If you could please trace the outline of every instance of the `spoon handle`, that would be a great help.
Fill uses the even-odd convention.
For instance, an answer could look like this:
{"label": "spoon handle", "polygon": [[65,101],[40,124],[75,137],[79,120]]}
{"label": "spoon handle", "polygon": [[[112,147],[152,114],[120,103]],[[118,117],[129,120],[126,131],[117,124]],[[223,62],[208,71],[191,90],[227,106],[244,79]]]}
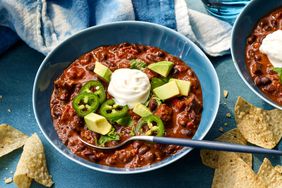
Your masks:
{"label": "spoon handle", "polygon": [[151,140],[156,143],[164,144],[168,144],[185,146],[195,148],[207,149],[225,151],[241,152],[248,153],[256,153],[271,154],[282,155],[282,151],[277,150],[267,149],[255,146],[250,146],[235,144],[221,142],[215,141],[195,140],[189,139],[174,138],[164,137],[160,137],[152,136]]}

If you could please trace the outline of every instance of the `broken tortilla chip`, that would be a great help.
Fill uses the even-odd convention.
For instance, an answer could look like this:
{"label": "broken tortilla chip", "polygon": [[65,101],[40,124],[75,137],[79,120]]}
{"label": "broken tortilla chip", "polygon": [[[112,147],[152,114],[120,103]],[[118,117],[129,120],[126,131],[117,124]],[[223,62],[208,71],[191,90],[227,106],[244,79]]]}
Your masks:
{"label": "broken tortilla chip", "polygon": [[274,148],[280,140],[282,136],[282,111],[277,109],[271,110],[264,110],[260,108],[254,106],[246,101],[239,96],[235,106],[235,119],[237,123],[237,126],[241,133],[246,139],[249,142],[255,145],[270,149]]}
{"label": "broken tortilla chip", "polygon": [[45,186],[50,187],[51,187],[53,183],[51,177],[48,172],[47,168],[45,155],[43,146],[41,141],[37,135],[38,134],[33,134],[32,136],[28,138],[24,146],[22,155],[17,166],[16,171],[14,175],[14,181],[17,185],[20,188],[28,188],[30,185],[33,179],[37,182]]}
{"label": "broken tortilla chip", "polygon": [[1,157],[23,146],[28,137],[28,136],[16,129],[9,125],[5,124],[1,124],[0,127],[0,157]]}
{"label": "broken tortilla chip", "polygon": [[278,165],[274,167],[275,170],[281,174],[282,174],[282,166]]}
{"label": "broken tortilla chip", "polygon": [[[247,142],[238,129],[233,129],[223,134],[219,137],[215,139],[215,140],[219,141],[245,145],[247,144]],[[203,164],[211,168],[217,168],[218,166],[218,159],[221,152],[213,150],[209,150],[203,149],[205,150],[201,150],[200,153],[201,159]],[[251,167],[252,167],[252,156],[251,154],[243,153],[235,153],[240,157]]]}
{"label": "broken tortilla chip", "polygon": [[258,172],[258,176],[261,180],[265,182],[266,186],[269,188],[275,188],[282,187],[282,175],[277,171],[275,169],[272,165],[270,161],[266,158],[264,158],[263,162],[260,167]]}
{"label": "broken tortilla chip", "polygon": [[212,188],[245,188],[266,188],[266,186],[264,182],[257,176],[250,166],[245,163],[236,153],[232,152],[221,152],[221,154],[219,157],[218,163],[218,167],[215,171],[214,177],[213,179]]}

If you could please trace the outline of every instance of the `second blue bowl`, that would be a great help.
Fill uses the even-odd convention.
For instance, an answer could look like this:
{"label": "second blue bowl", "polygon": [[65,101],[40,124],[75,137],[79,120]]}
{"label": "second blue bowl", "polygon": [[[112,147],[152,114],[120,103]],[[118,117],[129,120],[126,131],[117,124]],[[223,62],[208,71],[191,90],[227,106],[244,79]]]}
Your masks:
{"label": "second blue bowl", "polygon": [[251,34],[256,25],[260,19],[274,11],[279,8],[282,8],[282,0],[270,0],[266,1],[260,0],[253,0],[248,4],[237,18],[234,24],[233,28],[232,37],[231,52],[233,60],[235,64],[236,69],[240,76],[250,89],[258,96],[266,102],[271,105],[281,110],[282,110],[282,106],[279,105],[274,102],[268,97],[255,85],[253,80],[246,65],[245,58],[247,39]]}

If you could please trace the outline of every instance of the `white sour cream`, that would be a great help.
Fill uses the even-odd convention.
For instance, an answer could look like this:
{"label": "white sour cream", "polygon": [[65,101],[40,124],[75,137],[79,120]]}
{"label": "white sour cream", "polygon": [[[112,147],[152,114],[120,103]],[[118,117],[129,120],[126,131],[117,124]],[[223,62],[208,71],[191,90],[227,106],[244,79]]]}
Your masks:
{"label": "white sour cream", "polygon": [[122,68],[124,69],[119,69],[113,72],[111,78],[108,88],[108,92],[113,96],[116,103],[125,106],[123,105],[128,105],[129,108],[133,108],[137,103],[144,103],[148,99],[150,92],[150,83],[149,79],[146,74],[139,70],[135,69]]}
{"label": "white sour cream", "polygon": [[263,39],[262,44],[259,49],[262,53],[266,54],[269,60],[274,67],[282,67],[282,30],[278,30],[274,32],[270,34],[269,34]]}

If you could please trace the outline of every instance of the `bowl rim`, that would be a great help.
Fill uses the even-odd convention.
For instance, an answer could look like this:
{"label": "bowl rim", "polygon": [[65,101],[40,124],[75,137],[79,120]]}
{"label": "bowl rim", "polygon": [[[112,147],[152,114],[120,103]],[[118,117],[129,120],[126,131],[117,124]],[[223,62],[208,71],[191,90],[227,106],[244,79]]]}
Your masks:
{"label": "bowl rim", "polygon": [[[197,52],[200,55],[204,58],[211,68],[211,73],[214,79],[215,91],[216,95],[216,99],[213,113],[211,114],[211,118],[210,122],[206,125],[207,127],[203,132],[199,138],[200,141],[205,137],[211,128],[214,122],[218,112],[220,101],[220,87],[219,80],[217,74],[213,65],[208,58],[200,48],[187,37],[176,31],[167,27],[157,24],[148,22],[140,21],[119,21],[116,22],[98,25],[87,28],[80,31],[65,40],[61,42],[45,57],[37,71],[34,81],[32,95],[32,101],[33,111],[37,124],[44,136],[51,145],[60,153],[67,158],[76,163],[82,166],[86,167],[90,169],[95,170],[106,173],[115,174],[134,174],[147,172],[161,168],[174,162],[183,157],[190,152],[194,148],[185,147],[181,150],[180,150],[178,155],[164,163],[161,163],[163,160],[154,164],[160,163],[160,164],[152,167],[146,168],[141,167],[139,168],[134,168],[134,170],[125,170],[123,171],[119,170],[105,169],[97,167],[87,164],[72,157],[60,149],[51,139],[44,130],[42,125],[40,123],[39,118],[37,115],[37,109],[35,104],[36,88],[39,76],[44,65],[48,62],[50,57],[58,50],[60,46],[68,41],[72,40],[73,37],[77,37],[91,30],[94,30],[100,28],[112,26],[117,26],[123,24],[139,25],[146,26],[155,27],[163,30],[167,32],[171,32],[179,38],[189,43]],[[124,168],[110,167],[115,169],[126,169]]]}
{"label": "bowl rim", "polygon": [[[239,66],[235,57],[236,57],[234,50],[235,46],[234,47],[235,35],[235,30],[240,20],[243,19],[243,15],[251,9],[251,7],[256,5],[259,1],[253,0],[254,1],[250,1],[246,6],[240,13],[237,17],[233,25],[231,37],[231,54],[233,62],[233,63],[240,77],[253,93],[254,93],[260,98],[267,103],[276,108],[282,110],[282,106],[281,106],[277,104],[273,101],[269,99],[264,95],[266,94],[261,93],[254,88],[246,79],[241,71],[240,67]],[[244,58],[244,63],[246,64],[245,60]],[[252,26],[254,27],[256,23]],[[248,74],[250,74],[249,71]],[[255,87],[257,87],[256,85]],[[245,54],[245,51],[244,52]]]}

